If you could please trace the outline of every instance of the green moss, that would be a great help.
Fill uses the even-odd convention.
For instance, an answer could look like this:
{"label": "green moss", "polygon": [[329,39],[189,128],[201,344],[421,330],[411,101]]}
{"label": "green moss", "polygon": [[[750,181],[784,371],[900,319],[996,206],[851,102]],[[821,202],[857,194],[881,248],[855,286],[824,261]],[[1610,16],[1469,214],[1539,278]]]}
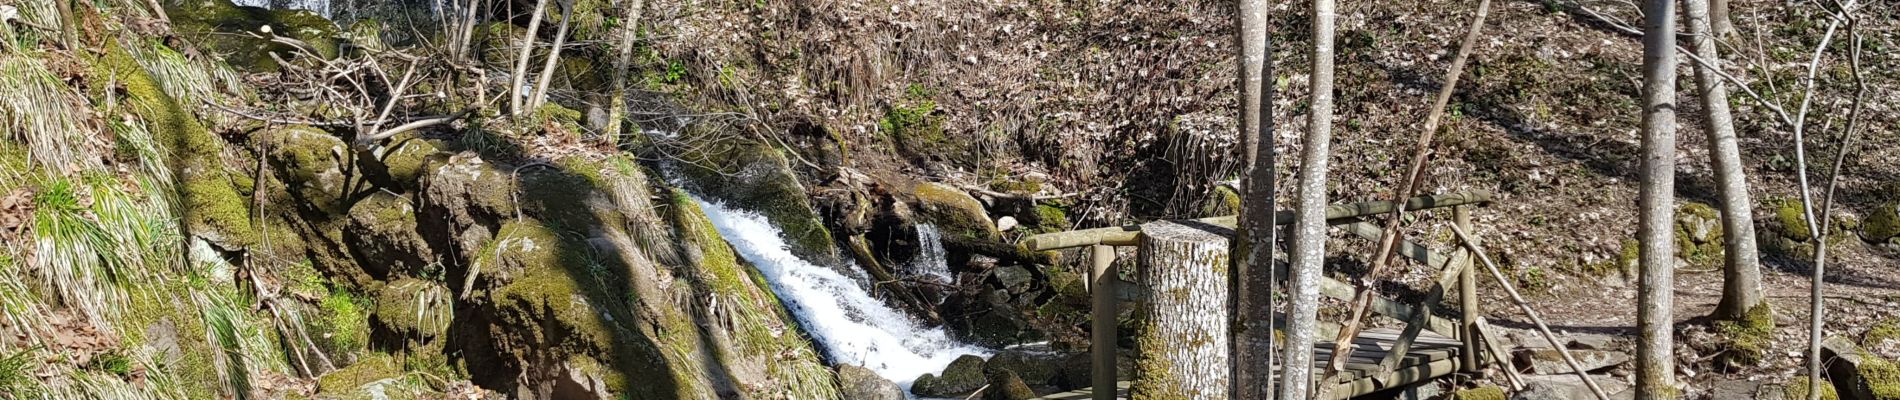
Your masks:
{"label": "green moss", "polygon": [[433,144],[423,140],[409,139],[400,141],[388,150],[382,161],[387,168],[388,174],[397,184],[412,188],[416,185],[423,173],[430,157],[440,152]]}
{"label": "green moss", "polygon": [[388,354],[379,352],[374,352],[366,355],[347,367],[324,374],[318,380],[318,393],[335,395],[349,393],[369,383],[388,378],[396,377],[402,374],[401,366],[394,357]]}
{"label": "green moss", "polygon": [[1484,386],[1471,389],[1459,390],[1452,395],[1452,400],[1504,400],[1507,398],[1504,391],[1500,388],[1495,386]]}
{"label": "green moss", "polygon": [[228,0],[186,0],[167,5],[167,13],[172,19],[174,31],[217,54],[224,55],[226,62],[239,69],[257,72],[275,72],[281,67],[268,54],[275,53],[285,59],[293,59],[298,52],[290,46],[251,36],[266,26],[270,26],[272,34],[293,38],[308,44],[318,57],[333,58],[338,55],[338,29],[335,24],[310,11],[302,10],[270,10],[262,8],[239,6]]}
{"label": "green moss", "polygon": [[791,168],[789,160],[775,148],[748,141],[734,141],[723,143],[713,143],[684,156],[690,160],[706,160],[680,168],[691,189],[708,200],[720,202],[737,209],[759,213],[776,226],[795,254],[806,259],[818,261],[837,260],[838,254],[830,232],[809,202],[810,197]]}
{"label": "green moss", "polygon": [[1861,365],[1859,370],[1860,384],[1872,396],[1873,400],[1900,400],[1900,365],[1883,359],[1869,359]]}
{"label": "green moss", "polygon": [[[1810,380],[1805,376],[1801,376],[1790,380],[1784,388],[1785,399],[1793,400],[1804,400],[1809,398]],[[1835,390],[1834,385],[1828,382],[1823,382],[1819,386],[1822,392],[1821,397],[1822,400],[1839,400],[1839,397]]]}
{"label": "green moss", "polygon": [[427,340],[442,335],[448,328],[454,313],[449,291],[438,283],[410,278],[406,278],[385,285],[378,294],[375,314],[376,320],[386,327],[407,337]]}
{"label": "green moss", "polygon": [[920,217],[938,227],[942,233],[973,239],[993,240],[1001,236],[988,216],[981,202],[959,189],[943,184],[926,182],[916,186],[913,191],[919,205]]}
{"label": "green moss", "polygon": [[366,302],[355,295],[343,290],[334,290],[319,302],[320,315],[315,327],[329,345],[327,350],[335,354],[345,354],[352,353],[367,346],[369,337],[368,313]]}
{"label": "green moss", "polygon": [[745,290],[750,287],[735,252],[716,230],[703,210],[682,191],[674,189],[669,209],[674,212],[673,223],[683,241],[698,248],[699,259],[694,262],[694,267],[705,275],[709,294],[729,298],[738,298],[746,294]]}
{"label": "green moss", "polygon": [[108,43],[106,54],[94,66],[98,81],[117,81],[122,85],[134,112],[147,121],[148,127],[172,160],[173,168],[184,183],[180,189],[182,219],[189,234],[209,239],[229,248],[245,247],[254,242],[255,234],[250,224],[250,202],[238,192],[236,184],[223,167],[222,141],[213,134],[175,99],[162,90],[162,86],[128,53],[115,43]]}
{"label": "green moss", "polygon": [[919,93],[914,91],[903,99],[890,106],[878,123],[879,131],[890,136],[895,142],[899,151],[910,157],[924,157],[930,155],[947,155],[957,152],[961,147],[946,137],[943,127],[944,116],[937,114],[937,102]]}
{"label": "green moss", "polygon": [[533,115],[536,121],[559,127],[569,133],[577,134],[583,131],[581,125],[583,113],[549,101],[534,111]]}
{"label": "green moss", "polygon": [[1812,238],[1812,233],[1808,226],[1805,216],[1804,203],[1796,199],[1789,199],[1781,202],[1776,211],[1776,219],[1782,229],[1783,236],[1798,242],[1804,242]]}
{"label": "green moss", "polygon": [[1768,302],[1764,302],[1748,310],[1744,318],[1738,321],[1715,321],[1714,326],[1716,333],[1724,339],[1725,351],[1722,356],[1723,361],[1734,366],[1752,366],[1760,363],[1772,346],[1774,325],[1773,311]]}
{"label": "green moss", "polygon": [[1900,318],[1889,318],[1876,323],[1862,336],[1862,345],[1867,346],[1879,346],[1889,341],[1900,340]]}
{"label": "green moss", "polygon": [[1201,215],[1210,217],[1215,216],[1233,215],[1238,213],[1241,207],[1241,196],[1233,189],[1227,186],[1218,186],[1211,192],[1212,198],[1208,200],[1202,208]]}
{"label": "green moss", "polygon": [[1048,203],[1043,203],[1036,206],[1037,224],[1037,231],[1040,233],[1060,232],[1068,229],[1070,224],[1066,216],[1066,209],[1056,204]]}
{"label": "green moss", "polygon": [[1862,226],[1862,236],[1865,240],[1876,243],[1883,242],[1900,235],[1900,202],[1886,203],[1879,206],[1867,217]]}

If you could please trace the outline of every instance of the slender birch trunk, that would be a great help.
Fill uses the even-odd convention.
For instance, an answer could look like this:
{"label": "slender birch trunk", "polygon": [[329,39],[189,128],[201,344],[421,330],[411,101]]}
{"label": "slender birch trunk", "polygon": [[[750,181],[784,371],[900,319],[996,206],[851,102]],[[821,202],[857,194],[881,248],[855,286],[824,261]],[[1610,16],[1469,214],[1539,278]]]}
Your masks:
{"label": "slender birch trunk", "polygon": [[1734,32],[1733,24],[1730,15],[1730,7],[1729,0],[1710,0],[1708,16],[1712,19],[1712,31],[1716,37],[1727,37]]}
{"label": "slender birch trunk", "polygon": [[1325,252],[1328,160],[1333,109],[1334,47],[1336,8],[1334,0],[1314,0],[1312,7],[1313,29],[1313,66],[1310,79],[1311,103],[1309,114],[1309,130],[1304,138],[1301,166],[1298,177],[1296,212],[1289,276],[1291,302],[1288,313],[1279,400],[1305,400],[1311,388],[1311,370],[1316,339],[1319,287]]}
{"label": "slender birch trunk", "polygon": [[1677,395],[1673,374],[1673,288],[1675,260],[1674,225],[1674,178],[1676,159],[1676,130],[1675,97],[1676,71],[1675,8],[1673,0],[1647,0],[1645,6],[1643,116],[1643,170],[1639,204],[1640,221],[1639,236],[1640,241],[1639,330],[1636,389],[1638,400],[1674,399]]}
{"label": "slender birch trunk", "polygon": [[609,103],[609,122],[604,136],[611,143],[618,144],[622,132],[626,111],[626,99],[628,87],[628,76],[630,72],[634,47],[638,33],[638,26],[645,0],[626,0],[625,16],[620,26],[620,42],[617,49],[618,55],[614,65],[613,90]]}
{"label": "slender birch trunk", "polygon": [[1711,4],[1722,0],[1686,0],[1687,24],[1690,30],[1693,50],[1705,63],[1694,63],[1694,71],[1699,95],[1705,114],[1705,132],[1716,182],[1719,190],[1726,265],[1722,299],[1712,316],[1718,320],[1742,321],[1751,309],[1763,304],[1760,269],[1748,183],[1740,157],[1726,85],[1716,69],[1720,67],[1721,62],[1711,25]]}
{"label": "slender birch trunk", "polygon": [[1238,218],[1239,238],[1234,246],[1237,254],[1229,275],[1230,292],[1233,314],[1230,337],[1232,344],[1231,394],[1238,400],[1268,400],[1272,395],[1273,326],[1271,316],[1273,312],[1272,299],[1274,281],[1273,264],[1276,231],[1274,221],[1275,209],[1274,154],[1270,108],[1265,83],[1271,70],[1266,59],[1268,43],[1266,23],[1268,5],[1266,0],[1242,0],[1240,4],[1239,35],[1241,63],[1239,82],[1241,97],[1241,146],[1246,169],[1241,178],[1240,190],[1243,201]]}
{"label": "slender birch trunk", "polygon": [[526,84],[525,78],[528,69],[532,52],[548,0],[537,0],[536,5],[533,11],[516,59],[516,63],[514,67],[511,85],[508,90],[510,97],[510,116],[519,117],[522,113],[523,100],[527,94],[523,91]]}
{"label": "slender birch trunk", "polygon": [[571,24],[574,0],[568,0],[562,5],[563,13],[554,38],[551,49],[545,59],[543,67],[539,75],[535,89],[528,102],[529,110],[538,109],[545,101],[546,93],[551,85],[554,71],[560,60],[560,55],[565,44],[565,40]]}

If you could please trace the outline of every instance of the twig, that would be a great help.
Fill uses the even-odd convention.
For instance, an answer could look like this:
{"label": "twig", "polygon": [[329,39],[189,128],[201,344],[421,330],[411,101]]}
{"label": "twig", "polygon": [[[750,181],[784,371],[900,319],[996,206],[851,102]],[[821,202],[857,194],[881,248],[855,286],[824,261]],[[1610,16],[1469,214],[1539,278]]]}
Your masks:
{"label": "twig", "polygon": [[458,120],[459,120],[474,110],[469,108],[452,115],[439,117],[416,120],[403,125],[398,126],[382,132],[362,138],[359,143],[371,142],[386,139],[402,133]]}
{"label": "twig", "polygon": [[1513,302],[1535,325],[1541,334],[1559,354],[1565,362],[1599,400],[1609,400],[1608,394],[1598,386],[1581,365],[1570,353],[1565,344],[1560,342],[1550,329],[1548,325],[1526,299],[1522,297],[1513,284],[1480,247],[1470,237],[1463,229],[1454,224],[1450,226],[1462,246],[1478,257],[1492,275],[1505,290]]}

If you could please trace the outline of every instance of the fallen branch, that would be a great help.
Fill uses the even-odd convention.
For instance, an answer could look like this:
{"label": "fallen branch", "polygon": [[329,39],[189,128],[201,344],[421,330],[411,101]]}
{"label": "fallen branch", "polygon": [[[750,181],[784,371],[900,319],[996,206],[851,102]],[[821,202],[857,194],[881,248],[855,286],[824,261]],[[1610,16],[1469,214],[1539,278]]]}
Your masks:
{"label": "fallen branch", "polygon": [[402,133],[432,126],[446,123],[461,119],[474,110],[470,108],[448,116],[437,117],[415,120],[406,124],[395,127],[388,130],[365,137],[359,140],[359,143],[378,141],[386,139]]}

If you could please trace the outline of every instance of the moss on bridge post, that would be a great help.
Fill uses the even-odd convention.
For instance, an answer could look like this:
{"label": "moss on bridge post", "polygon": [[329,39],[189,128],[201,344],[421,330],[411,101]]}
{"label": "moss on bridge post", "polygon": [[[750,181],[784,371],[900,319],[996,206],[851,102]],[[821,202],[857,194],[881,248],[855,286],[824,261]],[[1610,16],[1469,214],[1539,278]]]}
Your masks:
{"label": "moss on bridge post", "polygon": [[1184,222],[1164,221],[1142,225],[1139,242],[1140,282],[1151,291],[1147,301],[1137,308],[1143,321],[1135,339],[1139,350],[1132,393],[1132,399],[1178,399],[1227,398],[1229,387],[1228,288],[1229,244],[1230,228]]}

